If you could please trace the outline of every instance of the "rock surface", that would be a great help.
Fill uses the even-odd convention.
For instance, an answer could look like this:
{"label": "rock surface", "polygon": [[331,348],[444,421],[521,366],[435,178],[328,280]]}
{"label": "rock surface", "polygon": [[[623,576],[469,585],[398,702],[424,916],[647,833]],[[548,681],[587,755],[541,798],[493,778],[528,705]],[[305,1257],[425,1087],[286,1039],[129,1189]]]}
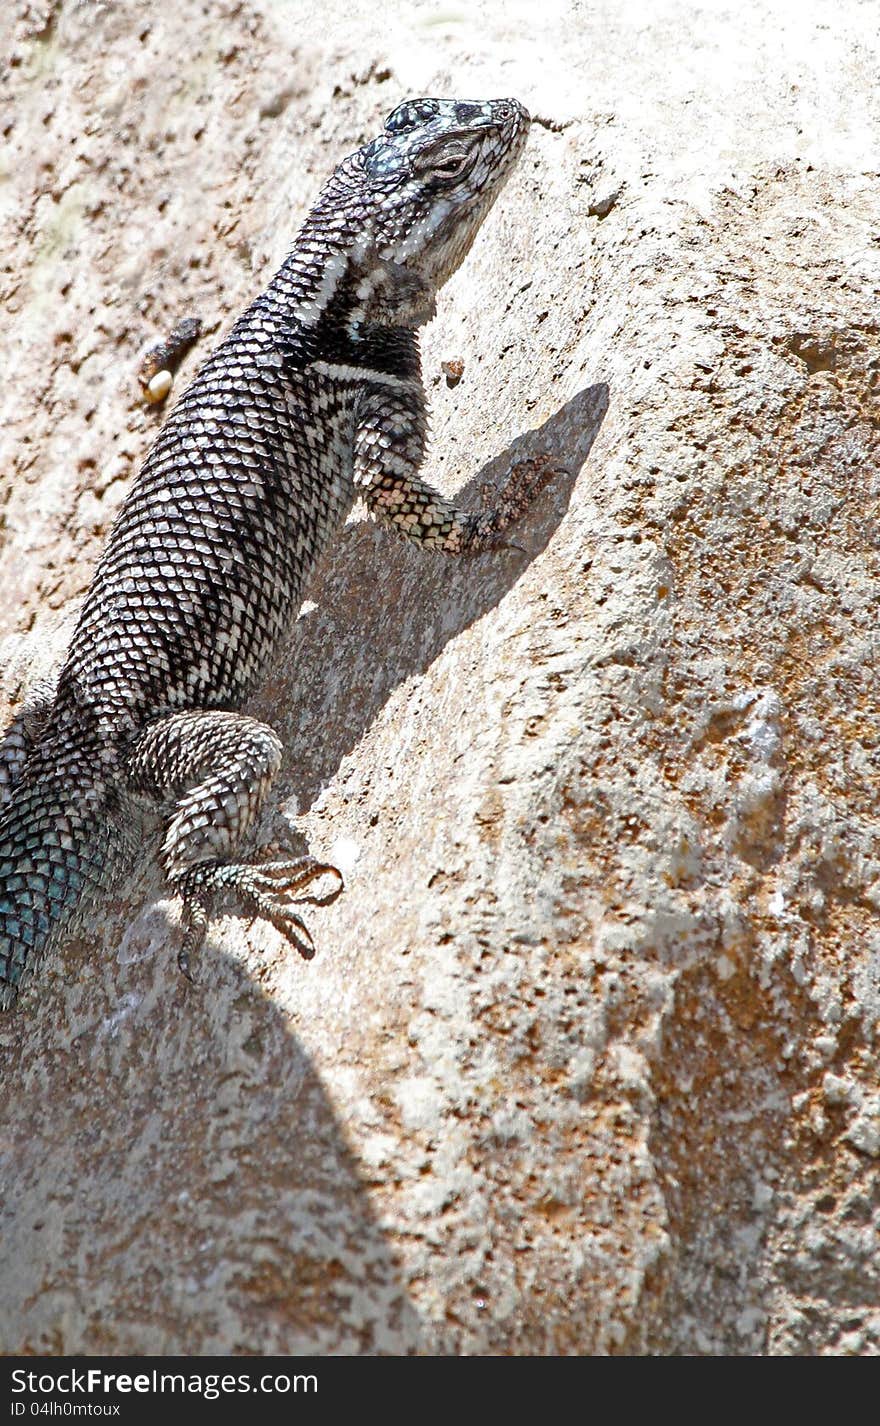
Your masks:
{"label": "rock surface", "polygon": [[[715,7],[684,0],[542,9],[486,0],[440,14],[411,0],[393,6],[221,1],[197,8],[11,1],[4,12],[0,210],[3,348],[0,615],[8,703],[64,643],[64,624],[162,414],[139,398],[138,354],[184,314],[201,315],[207,335],[185,360],[176,391],[268,275],[327,173],[406,94],[517,95],[536,115],[527,155],[425,337],[437,483],[470,499],[515,456],[549,449],[571,469],[521,529],[528,550],[457,566],[422,557],[355,515],[312,587],[282,664],[254,707],[281,732],[288,753],[275,804],[348,873],[346,895],[309,916],[320,954],[303,965],[268,926],[219,915],[191,989],[174,965],[174,911],[149,873],[57,955],[0,1030],[0,1350],[8,1352],[876,1353],[880,1348],[880,980],[876,648],[878,452],[878,37],[872,4]],[[440,363],[462,358],[463,381],[449,388]]]}

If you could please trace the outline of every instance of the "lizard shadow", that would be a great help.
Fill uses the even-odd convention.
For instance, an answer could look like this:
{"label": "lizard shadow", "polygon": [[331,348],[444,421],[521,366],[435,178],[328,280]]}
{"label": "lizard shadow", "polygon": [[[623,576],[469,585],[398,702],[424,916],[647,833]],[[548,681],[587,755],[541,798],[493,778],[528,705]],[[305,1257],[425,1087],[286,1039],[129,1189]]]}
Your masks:
{"label": "lizard shadow", "polygon": [[[0,1229],[4,1267],[0,1279],[0,1351],[6,1354],[195,1355],[404,1354],[420,1350],[422,1321],[407,1296],[404,1273],[376,1215],[340,1118],[299,1030],[310,1014],[308,981],[300,977],[283,1005],[233,955],[206,951],[203,985],[193,988],[178,974],[162,908],[138,916],[140,934],[121,936],[127,954],[101,958],[91,936],[75,938],[47,962],[38,991],[0,1023],[0,1132],[4,1191],[0,1196]],[[98,943],[118,944],[123,922],[118,908],[106,912]]]}
{"label": "lizard shadow", "polygon": [[281,797],[292,792],[299,809],[307,808],[360,740],[397,686],[426,670],[453,638],[499,604],[533,560],[545,549],[566,513],[577,476],[588,456],[608,409],[608,385],[600,382],[581,391],[537,429],[515,439],[507,449],[488,462],[454,498],[465,508],[478,508],[481,487],[500,483],[511,463],[546,453],[566,469],[551,481],[511,534],[528,552],[496,551],[465,560],[420,550],[371,520],[348,524],[309,583],[305,596],[318,607],[299,620],[279,668],[251,709],[277,729],[288,752],[288,765],[275,789]]}

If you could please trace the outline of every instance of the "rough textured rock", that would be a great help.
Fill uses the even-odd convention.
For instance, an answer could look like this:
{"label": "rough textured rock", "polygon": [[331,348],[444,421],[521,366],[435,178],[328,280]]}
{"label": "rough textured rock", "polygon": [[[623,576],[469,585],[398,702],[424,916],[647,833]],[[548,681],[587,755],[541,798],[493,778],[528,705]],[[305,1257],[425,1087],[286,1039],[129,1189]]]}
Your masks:
{"label": "rough textured rock", "polygon": [[[537,116],[526,158],[426,337],[438,484],[471,496],[516,454],[552,450],[571,470],[522,531],[529,551],[458,566],[425,559],[355,516],[313,587],[282,664],[256,705],[289,749],[278,797],[315,849],[347,864],[347,894],[310,917],[320,955],[304,966],[269,927],[218,917],[193,990],[175,971],[173,910],[149,874],[52,963],[0,1030],[0,1349],[7,1352],[875,1352],[879,1351],[880,971],[876,669],[878,442],[878,42],[873,5],[673,3],[545,7],[544,19],[494,0],[438,17],[426,7],[217,3],[198,8],[10,3],[5,14],[0,201],[4,371],[0,452],[5,543],[0,592],[8,700],[64,642],[63,625],[161,414],[141,404],[135,377],[140,348],[190,311],[208,328],[178,384],[264,280],[329,168],[408,93],[517,94]],[[463,357],[464,380],[448,389],[440,362]]]}

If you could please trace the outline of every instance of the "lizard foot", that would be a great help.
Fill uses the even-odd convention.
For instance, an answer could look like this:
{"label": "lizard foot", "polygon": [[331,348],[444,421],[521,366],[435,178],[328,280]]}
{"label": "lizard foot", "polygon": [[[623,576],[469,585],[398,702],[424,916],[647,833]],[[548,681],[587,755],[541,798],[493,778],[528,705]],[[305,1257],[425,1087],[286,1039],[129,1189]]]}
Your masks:
{"label": "lizard foot", "polygon": [[496,518],[501,518],[506,523],[516,520],[526,511],[533,501],[552,479],[559,475],[568,475],[566,468],[558,464],[547,453],[519,461],[510,468],[506,481],[496,496],[494,507]]}
{"label": "lizard foot", "polygon": [[504,531],[524,515],[538,495],[553,478],[569,473],[546,454],[516,462],[510,469],[507,478],[499,490],[488,483],[481,490],[482,513],[472,517],[464,548],[475,553],[492,549],[511,549],[526,553],[522,546],[504,539]]}
{"label": "lizard foot", "polygon": [[[274,861],[240,868],[241,875],[235,881],[236,888],[253,908],[257,916],[270,920],[296,948],[304,959],[311,959],[315,953],[315,946],[308,928],[293,907],[294,903],[306,900],[318,904],[326,904],[334,899],[343,889],[343,876],[336,867],[315,861],[311,856],[293,860]],[[324,878],[332,878],[333,884],[310,891],[311,884]]]}
{"label": "lizard foot", "polygon": [[[344,882],[337,867],[306,857],[254,864],[202,863],[180,878],[176,888],[184,900],[184,937],[178,956],[179,969],[192,983],[191,958],[202,944],[208,921],[211,894],[232,889],[241,895],[257,916],[270,920],[296,948],[304,959],[311,959],[315,953],[315,945],[306,924],[293,908],[295,903],[305,900],[318,904],[328,904],[341,892]],[[323,888],[320,884],[323,879],[330,879]]]}

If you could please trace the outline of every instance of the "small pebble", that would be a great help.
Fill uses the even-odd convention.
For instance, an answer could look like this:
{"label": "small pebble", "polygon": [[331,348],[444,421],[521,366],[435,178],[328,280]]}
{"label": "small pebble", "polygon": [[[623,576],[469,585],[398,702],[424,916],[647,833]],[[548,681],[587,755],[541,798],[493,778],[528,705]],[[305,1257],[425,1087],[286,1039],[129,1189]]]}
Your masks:
{"label": "small pebble", "polygon": [[166,398],[171,388],[173,380],[172,374],[169,370],[165,369],[156,373],[149,382],[145,391],[145,399],[152,404],[157,404]]}
{"label": "small pebble", "polygon": [[465,364],[462,358],[455,358],[441,362],[441,370],[446,378],[447,384],[450,388],[456,386],[463,376]]}

